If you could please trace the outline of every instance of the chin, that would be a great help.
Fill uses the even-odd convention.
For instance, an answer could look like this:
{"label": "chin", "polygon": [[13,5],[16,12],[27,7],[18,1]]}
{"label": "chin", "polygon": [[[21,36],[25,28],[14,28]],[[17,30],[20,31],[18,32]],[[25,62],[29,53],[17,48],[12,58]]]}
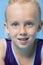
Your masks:
{"label": "chin", "polygon": [[18,47],[21,48],[32,48],[30,47],[34,44],[27,43],[25,44],[19,44]]}

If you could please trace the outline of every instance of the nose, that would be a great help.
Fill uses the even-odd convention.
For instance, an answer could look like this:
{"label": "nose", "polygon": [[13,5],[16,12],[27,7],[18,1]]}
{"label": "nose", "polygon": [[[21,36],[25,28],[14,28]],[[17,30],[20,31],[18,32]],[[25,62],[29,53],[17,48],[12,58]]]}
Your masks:
{"label": "nose", "polygon": [[23,25],[20,29],[20,35],[23,36],[27,36],[27,34],[26,30],[24,26]]}
{"label": "nose", "polygon": [[21,36],[27,36],[27,34],[25,33],[20,33]]}

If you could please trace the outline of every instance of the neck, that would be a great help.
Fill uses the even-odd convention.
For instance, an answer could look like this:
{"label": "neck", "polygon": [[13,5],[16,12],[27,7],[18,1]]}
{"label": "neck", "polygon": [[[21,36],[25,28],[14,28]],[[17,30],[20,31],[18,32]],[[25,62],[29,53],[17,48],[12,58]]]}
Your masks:
{"label": "neck", "polygon": [[31,47],[32,48],[20,49],[21,48],[18,49],[14,44],[13,46],[14,52],[15,50],[16,55],[23,57],[26,57],[31,58],[33,56],[35,49],[36,43],[35,45],[36,41]]}

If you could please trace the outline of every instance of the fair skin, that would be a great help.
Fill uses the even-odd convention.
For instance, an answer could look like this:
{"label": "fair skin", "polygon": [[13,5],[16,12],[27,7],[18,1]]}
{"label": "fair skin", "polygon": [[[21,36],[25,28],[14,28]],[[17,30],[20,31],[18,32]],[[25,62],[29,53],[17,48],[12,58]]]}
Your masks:
{"label": "fair skin", "polygon": [[42,60],[42,64],[40,65],[43,65],[43,57]]}
{"label": "fair skin", "polygon": [[[33,4],[28,4],[30,5],[26,4],[20,4],[22,5],[18,4],[12,4],[14,5],[9,5],[9,7],[7,9],[6,13],[7,17],[6,15],[7,21],[5,24],[5,26],[7,33],[9,33],[12,40],[13,45],[12,43],[13,47],[13,48],[19,61],[20,65],[32,65],[33,56],[36,43],[35,42],[36,37],[36,33],[39,29],[39,24],[40,26],[39,21],[37,18],[38,15],[37,14],[33,6]],[[4,49],[5,51],[5,48]],[[31,54],[32,54],[32,55],[31,56]],[[3,55],[2,56],[3,58]],[[21,62],[21,60],[22,60],[22,61]]]}
{"label": "fair skin", "polygon": [[4,39],[0,39],[0,65],[6,65],[4,63],[4,59],[6,51],[5,48],[4,43]]}

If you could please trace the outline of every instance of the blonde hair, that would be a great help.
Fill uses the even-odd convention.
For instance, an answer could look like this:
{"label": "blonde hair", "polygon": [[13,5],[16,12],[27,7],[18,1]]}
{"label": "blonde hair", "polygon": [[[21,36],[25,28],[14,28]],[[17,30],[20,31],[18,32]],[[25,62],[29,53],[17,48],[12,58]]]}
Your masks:
{"label": "blonde hair", "polygon": [[20,2],[24,3],[22,2],[28,2],[35,1],[37,0],[9,0],[9,3]]}
{"label": "blonde hair", "polygon": [[[20,2],[24,3],[25,1],[25,3],[29,2],[33,2],[34,7],[38,10],[39,21],[41,21],[41,9],[39,3],[38,4],[37,0],[9,0],[8,5],[9,7],[9,4],[12,4],[16,2],[18,2],[22,3]],[[6,15],[6,14],[5,13],[5,15]]]}

